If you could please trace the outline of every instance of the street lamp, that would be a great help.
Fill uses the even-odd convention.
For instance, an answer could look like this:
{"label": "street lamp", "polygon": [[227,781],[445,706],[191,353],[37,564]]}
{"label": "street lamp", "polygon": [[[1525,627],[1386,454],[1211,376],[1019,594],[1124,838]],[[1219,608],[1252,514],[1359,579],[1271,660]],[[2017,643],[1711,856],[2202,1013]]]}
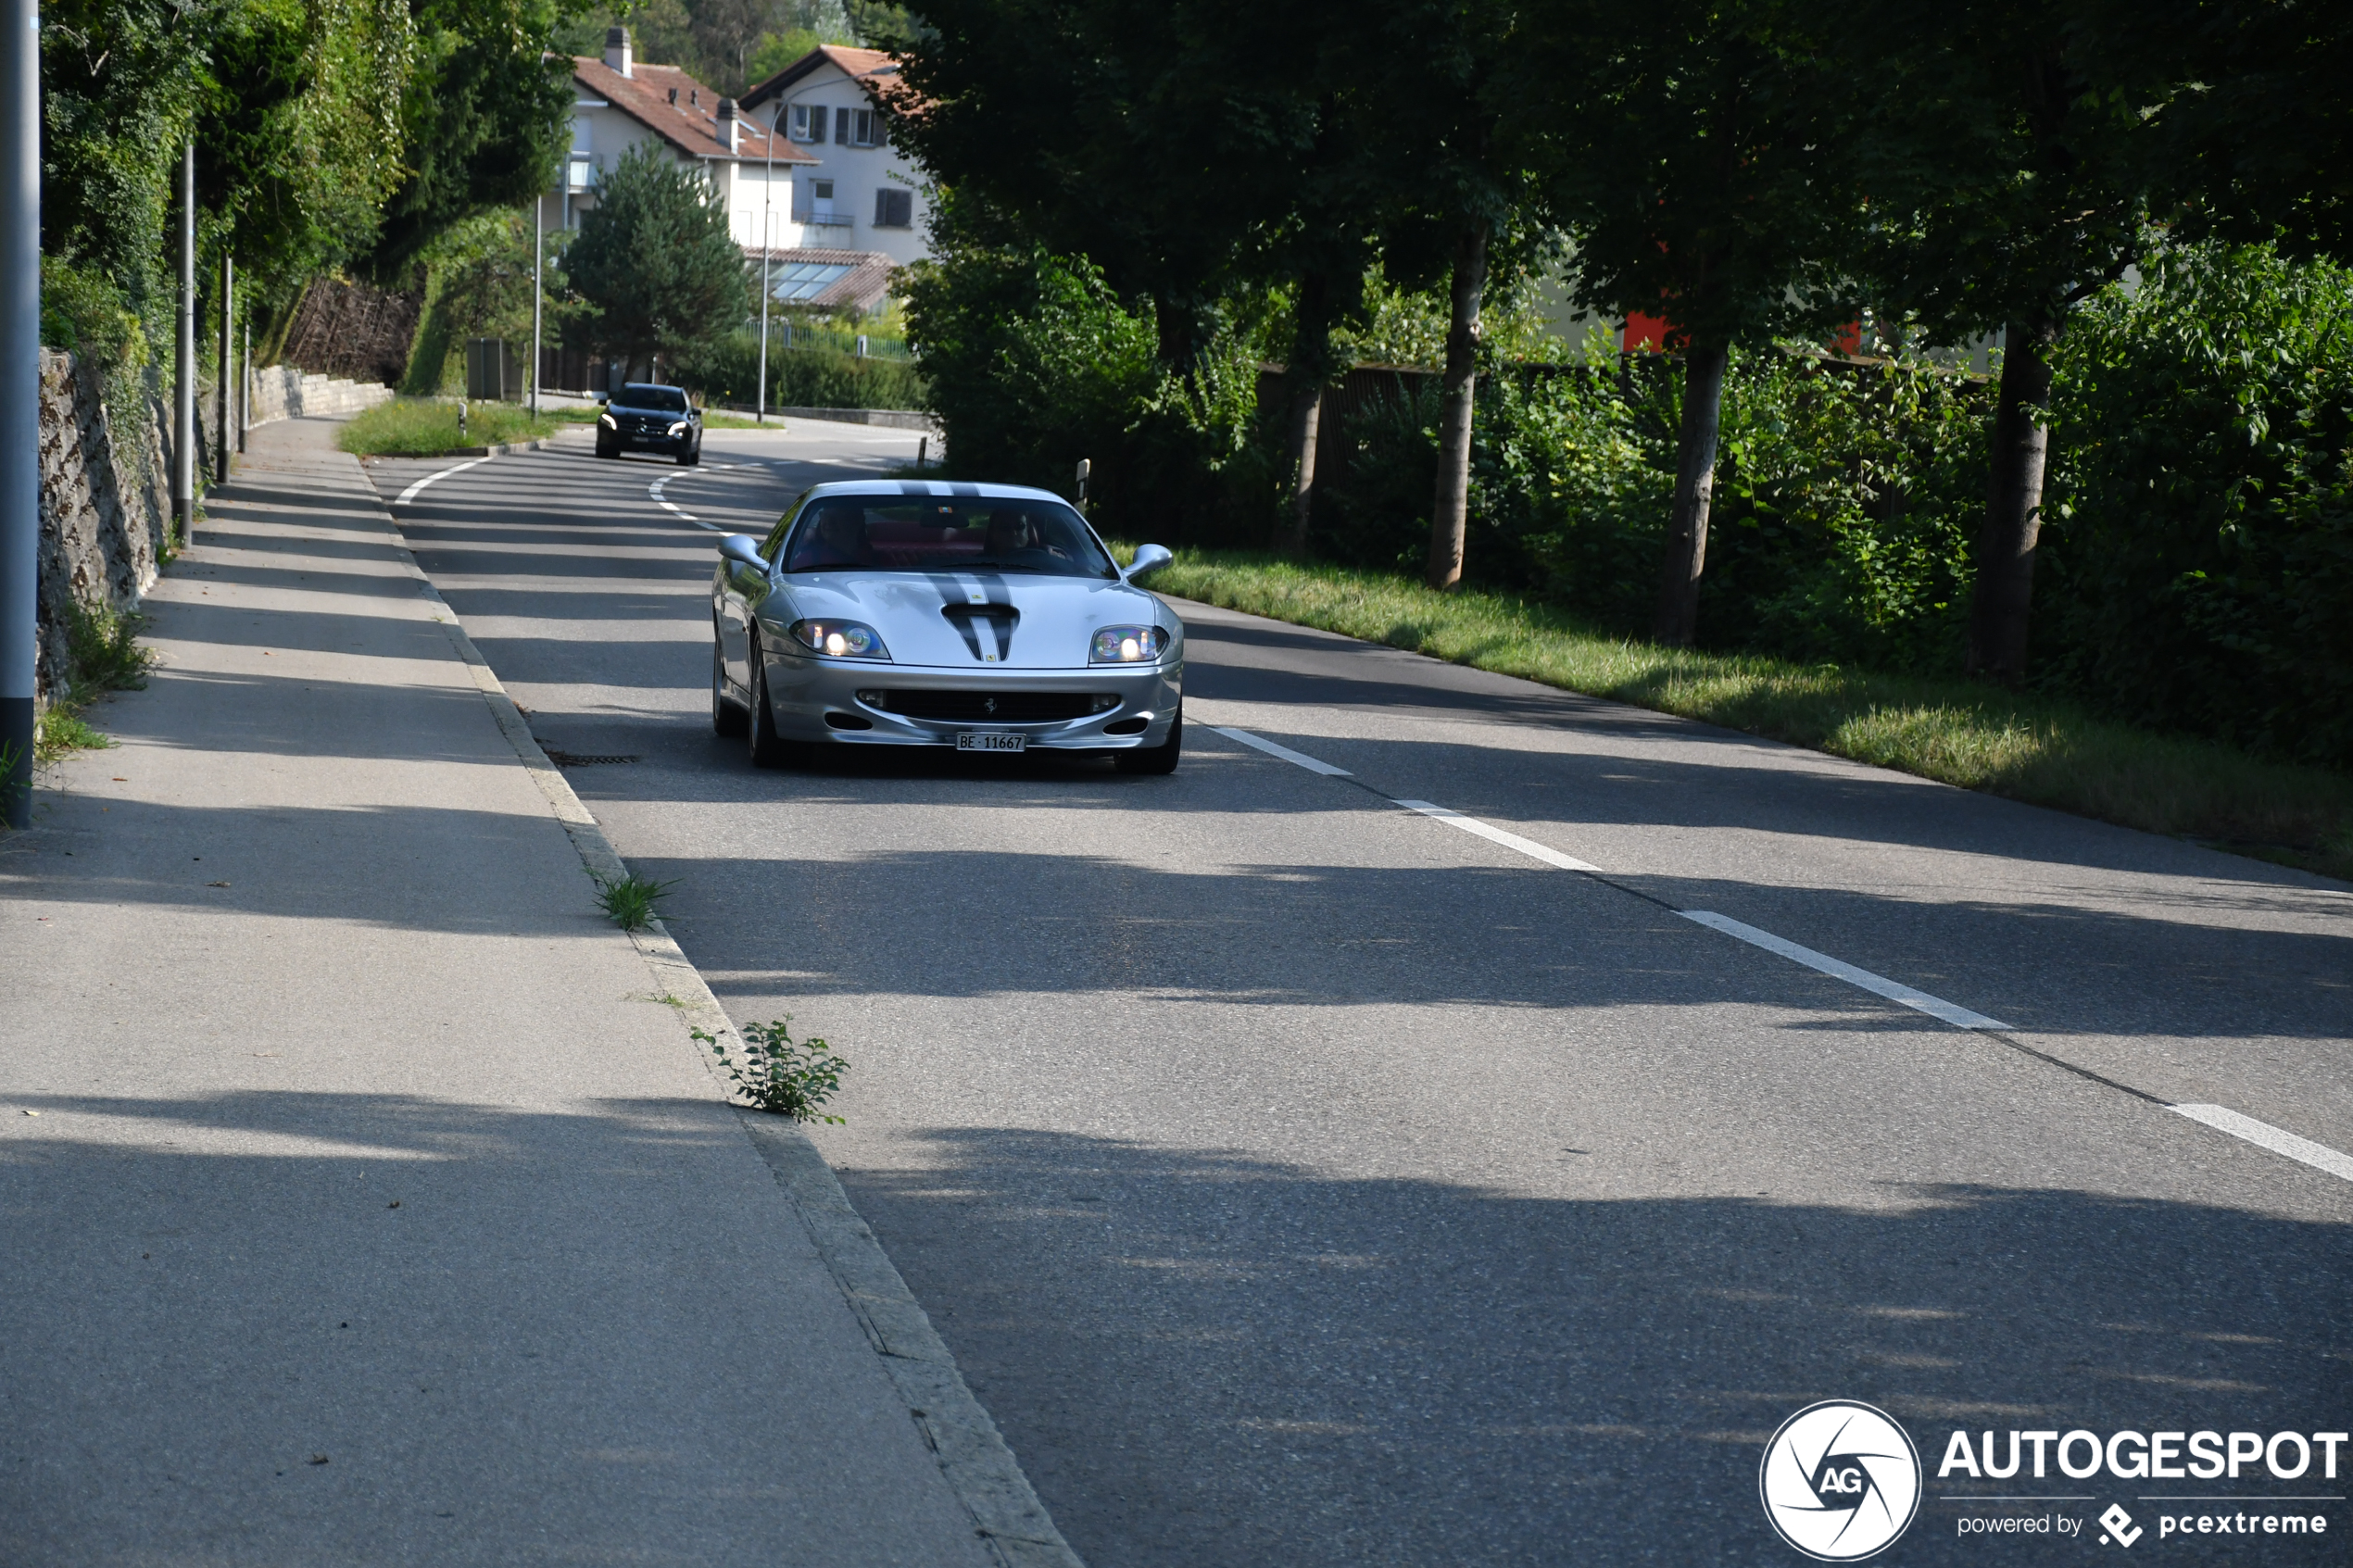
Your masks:
{"label": "street lamp", "polygon": [[766,162],[762,184],[761,241],[762,261],[761,291],[761,304],[756,424],[763,425],[767,380],[770,297],[770,271],[772,250],[772,219],[774,148],[786,103],[781,94],[774,103],[766,146]]}

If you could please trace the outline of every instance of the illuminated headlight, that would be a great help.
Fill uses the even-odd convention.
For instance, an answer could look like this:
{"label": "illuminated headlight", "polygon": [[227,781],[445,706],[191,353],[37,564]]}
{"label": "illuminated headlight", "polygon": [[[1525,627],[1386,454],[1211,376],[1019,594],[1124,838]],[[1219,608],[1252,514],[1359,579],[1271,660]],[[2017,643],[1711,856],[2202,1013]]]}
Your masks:
{"label": "illuminated headlight", "polygon": [[604,428],[617,430],[619,425],[611,414],[608,413],[599,414],[598,424]]}
{"label": "illuminated headlight", "polygon": [[1111,626],[1100,629],[1093,634],[1089,646],[1089,663],[1131,663],[1155,661],[1169,646],[1169,633],[1156,626]]}
{"label": "illuminated headlight", "polygon": [[671,424],[668,428],[668,434],[674,437],[681,434],[688,429],[688,422],[681,420]]}
{"label": "illuminated headlight", "polygon": [[869,626],[851,621],[826,620],[802,620],[788,627],[789,634],[810,650],[829,657],[887,660],[889,657],[880,636]]}

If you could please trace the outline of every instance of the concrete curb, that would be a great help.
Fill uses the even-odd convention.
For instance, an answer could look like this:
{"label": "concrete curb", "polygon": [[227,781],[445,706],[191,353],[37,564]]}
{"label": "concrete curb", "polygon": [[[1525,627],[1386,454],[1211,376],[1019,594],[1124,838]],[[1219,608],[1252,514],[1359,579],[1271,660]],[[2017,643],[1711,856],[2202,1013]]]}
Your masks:
{"label": "concrete curb", "polygon": [[[1083,1562],[1063,1538],[993,1421],[966,1385],[950,1353],[807,1135],[790,1120],[737,1107],[738,1122],[796,1210],[979,1536],[1004,1568],[1084,1568]],[[532,734],[521,711],[421,567],[379,492],[380,514],[408,571],[414,576],[505,735],[571,839],[590,876],[615,882],[630,874],[616,850]],[[653,973],[655,998],[670,999],[685,1028],[716,1035],[734,1033],[730,1020],[698,972],[658,921],[630,935]],[[698,1040],[692,1048],[717,1079],[711,1052]]]}

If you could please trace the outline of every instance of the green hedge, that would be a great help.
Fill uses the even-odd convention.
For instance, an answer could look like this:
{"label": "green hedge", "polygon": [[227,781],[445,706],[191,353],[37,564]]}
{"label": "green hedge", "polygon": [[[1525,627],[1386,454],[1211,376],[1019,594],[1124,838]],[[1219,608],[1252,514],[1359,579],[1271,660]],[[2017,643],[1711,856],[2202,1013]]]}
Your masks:
{"label": "green hedge", "polygon": [[[859,358],[824,348],[782,348],[779,336],[772,336],[768,358],[770,407],[913,409],[925,407],[925,375],[912,362],[898,358]],[[717,347],[681,363],[677,372],[682,382],[716,400],[751,405],[758,383],[759,337],[754,332],[736,333]]]}

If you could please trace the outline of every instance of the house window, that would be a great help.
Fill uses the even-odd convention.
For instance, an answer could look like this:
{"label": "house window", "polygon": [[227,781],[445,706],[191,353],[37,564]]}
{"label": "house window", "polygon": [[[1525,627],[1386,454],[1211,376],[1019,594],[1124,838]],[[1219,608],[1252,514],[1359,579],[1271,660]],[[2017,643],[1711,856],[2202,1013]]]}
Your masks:
{"label": "house window", "polygon": [[823,144],[826,140],[826,129],[829,112],[825,106],[796,105],[792,107],[790,139],[799,142]]}
{"label": "house window", "polygon": [[837,139],[852,146],[872,147],[881,143],[881,116],[874,109],[840,110],[847,117],[847,134]]}
{"label": "house window", "polygon": [[875,227],[905,229],[912,226],[912,191],[902,187],[887,187],[876,190]]}

